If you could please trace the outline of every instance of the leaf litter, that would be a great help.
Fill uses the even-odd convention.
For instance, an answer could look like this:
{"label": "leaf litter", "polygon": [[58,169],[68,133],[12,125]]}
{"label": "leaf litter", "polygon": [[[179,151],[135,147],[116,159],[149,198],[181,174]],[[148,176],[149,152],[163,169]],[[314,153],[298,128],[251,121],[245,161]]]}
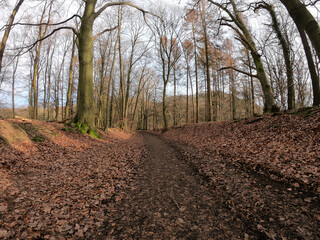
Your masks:
{"label": "leaf litter", "polygon": [[[78,133],[62,131],[63,125],[55,123],[45,123],[40,127],[38,122],[15,122],[32,137],[37,136],[45,128],[49,129],[43,137],[43,141],[24,144],[11,148],[0,142],[1,159],[0,164],[0,238],[37,239],[320,239],[319,168],[319,124],[320,114],[316,111],[311,116],[283,114],[275,116],[269,115],[236,122],[217,122],[198,124],[190,124],[168,130],[164,134],[154,133],[129,134],[118,130],[113,130],[103,136],[101,140],[96,140]],[[50,137],[54,131],[54,137]]]}
{"label": "leaf litter", "polygon": [[[68,133],[62,131],[63,125],[56,123],[43,123],[36,121],[23,121],[13,120],[12,124],[16,124],[27,131],[30,138],[43,132],[43,128],[47,129],[42,141],[33,143],[32,149],[28,144],[21,143],[17,148],[10,148],[0,141],[0,239],[66,239],[71,237],[82,238],[88,238],[106,221],[104,211],[108,206],[103,202],[109,199],[123,197],[119,192],[130,182],[133,175],[133,168],[144,156],[144,144],[140,135],[126,133],[116,130],[109,134],[102,133],[102,139],[97,140],[76,132]],[[55,133],[49,138],[50,131]]]}
{"label": "leaf litter", "polygon": [[[262,117],[234,122],[215,122],[199,124],[189,124],[166,131],[161,137],[176,150],[179,157],[183,160],[199,175],[205,180],[210,187],[226,204],[229,209],[245,223],[245,232],[240,236],[244,239],[320,239],[320,206],[319,202],[320,190],[319,186],[320,180],[320,121],[319,111],[315,111],[312,115],[293,115],[285,113],[274,116],[270,114]],[[224,239],[219,237],[213,239]]]}

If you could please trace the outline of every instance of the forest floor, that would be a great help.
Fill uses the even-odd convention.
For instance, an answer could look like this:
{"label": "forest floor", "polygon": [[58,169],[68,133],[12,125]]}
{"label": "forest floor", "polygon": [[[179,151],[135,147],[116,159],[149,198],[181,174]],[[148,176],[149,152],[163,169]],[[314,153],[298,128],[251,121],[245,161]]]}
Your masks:
{"label": "forest floor", "polygon": [[[217,122],[198,124],[190,124],[170,129],[164,133],[152,132],[125,133],[118,130],[112,130],[97,140],[80,134],[61,124],[20,120],[4,121],[0,122],[0,133],[10,147],[0,142],[0,239],[195,239],[320,239],[320,112],[318,108],[292,114],[267,115],[235,122]],[[7,125],[4,131],[1,127],[8,123],[16,129],[23,129],[33,141],[20,140],[24,137],[10,139],[4,136],[11,128]]]}

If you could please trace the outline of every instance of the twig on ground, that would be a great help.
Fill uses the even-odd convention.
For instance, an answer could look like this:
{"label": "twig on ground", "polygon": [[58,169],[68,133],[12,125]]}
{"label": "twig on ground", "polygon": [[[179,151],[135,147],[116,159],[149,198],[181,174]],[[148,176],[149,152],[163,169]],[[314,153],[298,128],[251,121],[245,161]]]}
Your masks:
{"label": "twig on ground", "polygon": [[179,211],[180,209],[179,204],[177,203],[171,195],[169,195],[172,200],[175,204],[178,209]]}

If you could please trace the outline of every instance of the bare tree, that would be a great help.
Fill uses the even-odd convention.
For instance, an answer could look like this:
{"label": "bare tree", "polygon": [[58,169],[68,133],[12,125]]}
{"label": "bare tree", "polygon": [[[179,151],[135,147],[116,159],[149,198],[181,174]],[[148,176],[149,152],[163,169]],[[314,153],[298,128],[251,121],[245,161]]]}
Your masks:
{"label": "bare tree", "polygon": [[286,39],[284,35],[280,29],[280,25],[276,15],[276,13],[274,9],[274,6],[269,4],[265,2],[261,2],[256,5],[255,10],[257,10],[261,8],[266,9],[269,13],[271,17],[272,21],[272,27],[276,34],[279,40],[283,53],[286,67],[287,77],[287,86],[288,96],[287,100],[288,106],[288,110],[291,110],[295,108],[295,92],[294,87],[293,70],[292,66],[290,48],[290,44]]}
{"label": "bare tree", "polygon": [[[258,50],[251,34],[240,13],[234,0],[227,1],[224,5],[216,2],[217,1],[209,0],[207,0],[221,9],[227,14],[229,18],[221,17],[221,24],[229,27],[235,31],[237,38],[243,45],[245,47],[249,50],[254,61],[255,66],[256,70],[256,74],[251,76],[258,78],[260,82],[263,91],[264,97],[264,112],[271,112],[279,110],[275,103],[273,92],[268,79],[264,66],[263,62],[261,58],[262,57]],[[250,76],[250,74],[246,72],[233,68],[239,72]],[[231,5],[232,10],[229,10],[228,5]]]}
{"label": "bare tree", "polygon": [[175,57],[175,52],[179,43],[178,38],[182,29],[182,20],[181,16],[177,15],[171,10],[166,16],[163,11],[161,15],[160,14],[162,21],[155,22],[154,26],[156,30],[154,33],[156,38],[157,44],[157,48],[160,57],[162,70],[163,91],[162,102],[162,112],[164,125],[164,129],[168,129],[167,108],[166,98],[167,96],[167,87],[170,80],[171,74],[178,58]]}
{"label": "bare tree", "polygon": [[[94,101],[93,73],[93,58],[92,47],[93,37],[92,35],[94,22],[100,15],[103,12],[109,7],[113,6],[126,5],[136,8],[140,11],[145,15],[147,12],[133,4],[128,2],[115,2],[107,3],[98,9],[96,9],[97,0],[85,0],[84,3],[84,12],[81,18],[80,30],[78,34],[79,42],[78,41],[79,63],[79,78],[77,112],[74,121],[76,122],[78,127],[84,132],[89,132],[95,135],[95,124]],[[103,32],[110,30],[116,29],[116,27],[111,29],[107,29]]]}
{"label": "bare tree", "polygon": [[303,29],[309,37],[316,52],[319,59],[320,61],[320,27],[317,21],[307,8],[303,3],[301,0],[280,0],[284,6],[285,6],[288,11],[288,12],[297,25]]}
{"label": "bare tree", "polygon": [[8,38],[13,25],[14,20],[17,13],[19,9],[24,1],[25,0],[19,0],[16,5],[12,12],[8,21],[8,23],[5,27],[5,32],[2,38],[2,40],[0,46],[0,72],[1,74],[2,66],[2,62],[5,49]]}
{"label": "bare tree", "polygon": [[[43,41],[40,41],[36,43],[36,50],[33,66],[33,70],[31,86],[31,97],[30,95],[31,103],[31,110],[32,108],[31,116],[33,119],[37,119],[38,117],[38,72],[40,56]],[[49,25],[48,26],[49,21],[50,23],[53,4],[53,0],[49,1],[51,2],[46,1],[44,5],[40,20],[41,24],[45,18],[46,11],[48,10],[48,14],[47,23],[45,26],[39,25],[38,38],[38,39],[42,39],[47,33]]]}

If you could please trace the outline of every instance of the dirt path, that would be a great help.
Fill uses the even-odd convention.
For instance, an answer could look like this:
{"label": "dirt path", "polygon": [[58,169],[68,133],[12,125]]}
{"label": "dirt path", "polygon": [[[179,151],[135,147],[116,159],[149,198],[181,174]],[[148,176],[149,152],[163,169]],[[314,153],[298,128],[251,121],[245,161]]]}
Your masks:
{"label": "dirt path", "polygon": [[100,239],[320,239],[320,216],[319,203],[316,197],[306,195],[289,188],[274,181],[246,171],[222,159],[216,159],[216,166],[211,179],[205,178],[195,171],[195,166],[188,165],[188,158],[204,158],[209,156],[201,156],[190,147],[175,145],[170,146],[158,136],[143,133],[150,155],[137,171],[137,175],[129,188],[120,190],[126,196],[121,200],[114,199],[105,202],[108,206],[108,219],[102,231],[98,233]]}

